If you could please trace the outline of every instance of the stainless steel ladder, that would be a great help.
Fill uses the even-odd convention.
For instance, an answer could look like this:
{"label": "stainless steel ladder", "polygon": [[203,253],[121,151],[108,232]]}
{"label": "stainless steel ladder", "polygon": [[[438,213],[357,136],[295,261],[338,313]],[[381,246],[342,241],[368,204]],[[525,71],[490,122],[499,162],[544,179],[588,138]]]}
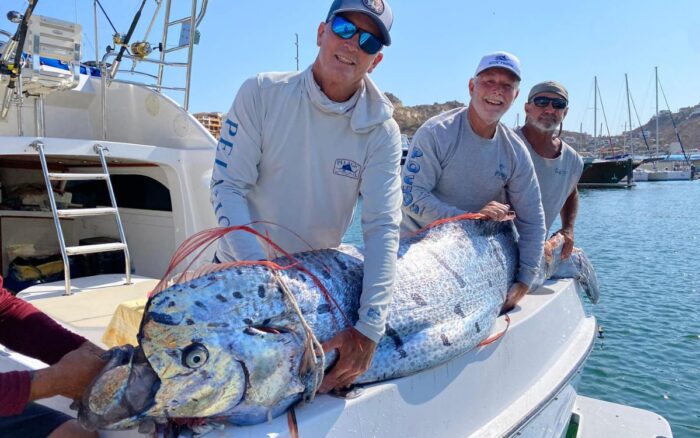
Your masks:
{"label": "stainless steel ladder", "polygon": [[[123,227],[116,201],[105,156],[105,147],[99,144],[94,146],[94,150],[98,154],[103,171],[102,173],[59,173],[49,172],[43,141],[35,141],[32,145],[38,152],[56,230],[64,266],[65,288],[65,295],[71,295],[71,278],[69,261],[68,256],[107,252],[119,250],[124,251],[125,261],[125,271],[126,279],[125,284],[131,284],[131,265],[129,252]],[[119,234],[120,242],[101,244],[74,246],[66,246],[60,219],[104,215],[114,214]],[[111,207],[70,209],[58,209],[53,190],[52,181],[67,181],[70,180],[105,180],[111,203]]]}
{"label": "stainless steel ladder", "polygon": [[[160,56],[160,61],[158,69],[158,85],[162,84],[164,71],[164,67],[168,65],[165,61],[166,54],[184,49],[188,50],[187,54],[186,71],[186,84],[184,90],[184,101],[183,106],[185,110],[189,110],[189,94],[190,88],[193,53],[197,28],[206,12],[208,0],[202,0],[202,2],[199,13],[197,13],[197,0],[192,0],[190,15],[186,17],[172,21],[170,21],[171,9],[171,0],[167,0],[166,3],[164,23],[161,45],[162,49]],[[177,46],[170,48],[167,47],[169,28],[178,24],[182,25],[179,42]]]}

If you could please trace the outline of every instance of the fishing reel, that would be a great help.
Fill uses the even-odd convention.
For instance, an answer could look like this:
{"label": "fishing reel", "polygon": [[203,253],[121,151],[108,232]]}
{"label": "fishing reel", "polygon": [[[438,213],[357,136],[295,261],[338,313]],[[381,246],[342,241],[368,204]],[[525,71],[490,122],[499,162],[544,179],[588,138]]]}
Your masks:
{"label": "fishing reel", "polygon": [[[136,58],[143,59],[150,55],[154,49],[162,52],[162,43],[158,43],[155,47],[146,41],[137,41],[130,44],[126,44],[126,35],[121,33],[115,33],[113,36],[113,42],[115,46],[120,46],[129,48],[131,55]],[[112,47],[108,47],[108,53],[114,50]]]}

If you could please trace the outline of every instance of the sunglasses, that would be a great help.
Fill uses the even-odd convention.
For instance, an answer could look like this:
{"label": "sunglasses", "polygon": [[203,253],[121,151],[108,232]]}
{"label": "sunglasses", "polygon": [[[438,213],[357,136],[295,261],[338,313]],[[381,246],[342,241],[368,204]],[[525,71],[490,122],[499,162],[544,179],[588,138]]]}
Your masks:
{"label": "sunglasses", "polygon": [[546,108],[551,101],[553,108],[558,110],[565,109],[568,103],[566,99],[562,98],[552,98],[544,96],[535,96],[532,101],[534,105],[540,108]]}
{"label": "sunglasses", "polygon": [[351,22],[339,15],[338,15],[333,18],[331,25],[331,28],[334,34],[343,39],[349,39],[359,32],[359,46],[366,54],[373,55],[380,51],[383,45],[379,38],[368,32],[360,29]]}

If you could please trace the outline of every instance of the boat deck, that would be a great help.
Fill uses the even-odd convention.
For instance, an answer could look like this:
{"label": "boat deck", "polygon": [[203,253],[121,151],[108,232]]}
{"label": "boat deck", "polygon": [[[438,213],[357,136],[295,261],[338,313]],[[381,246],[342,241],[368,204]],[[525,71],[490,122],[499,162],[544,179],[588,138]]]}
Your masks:
{"label": "boat deck", "polygon": [[18,296],[30,302],[36,307],[70,330],[79,333],[97,345],[104,346],[102,339],[105,330],[120,303],[127,301],[145,297],[159,280],[136,276],[132,277],[133,284],[124,285],[124,274],[105,274],[89,277],[77,278],[72,280],[72,286],[73,296],[64,296],[64,285],[63,281],[34,286],[22,292]]}
{"label": "boat deck", "polygon": [[577,438],[592,438],[605,437],[628,438],[668,438],[672,437],[671,427],[666,419],[655,413],[645,410],[586,397],[578,396],[573,408],[574,422],[578,424]]}

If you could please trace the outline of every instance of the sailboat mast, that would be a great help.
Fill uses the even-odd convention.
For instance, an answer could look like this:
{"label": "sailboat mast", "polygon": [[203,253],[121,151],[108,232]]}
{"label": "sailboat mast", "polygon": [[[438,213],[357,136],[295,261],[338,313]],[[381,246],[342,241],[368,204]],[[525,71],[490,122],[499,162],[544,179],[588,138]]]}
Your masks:
{"label": "sailboat mast", "polygon": [[594,132],[593,136],[594,142],[594,149],[596,153],[598,152],[597,129],[597,99],[598,101],[597,93],[598,89],[597,82],[597,76],[594,76]]}
{"label": "sailboat mast", "polygon": [[634,158],[634,146],[632,140],[632,126],[631,111],[630,98],[628,80],[628,75],[625,73],[626,92],[627,96],[628,117],[629,123],[629,132],[630,154],[633,160]]}
{"label": "sailboat mast", "polygon": [[581,121],[580,126],[580,130],[579,145],[578,152],[585,150],[585,146],[583,134],[583,124]]}
{"label": "sailboat mast", "polygon": [[655,67],[655,75],[656,97],[656,118],[655,116],[656,124],[656,156],[660,155],[659,154],[659,123],[658,90],[658,67]]}

